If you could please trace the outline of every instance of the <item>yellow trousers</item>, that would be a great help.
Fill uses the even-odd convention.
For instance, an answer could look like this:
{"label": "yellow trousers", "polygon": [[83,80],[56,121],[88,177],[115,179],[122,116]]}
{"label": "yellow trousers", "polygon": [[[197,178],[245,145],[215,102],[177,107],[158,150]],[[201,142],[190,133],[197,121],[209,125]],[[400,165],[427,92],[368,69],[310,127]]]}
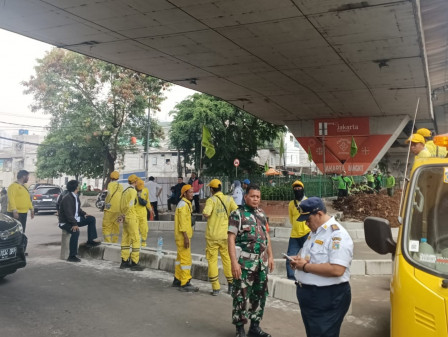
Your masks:
{"label": "yellow trousers", "polygon": [[[191,275],[192,260],[191,253],[191,246],[188,248],[184,248],[184,240],[180,241],[176,241],[177,251],[177,257],[175,263],[175,278],[181,281],[181,286],[183,286],[192,278]],[[190,242],[191,245],[191,239]]]}
{"label": "yellow trousers", "polygon": [[208,261],[208,273],[209,281],[211,282],[213,290],[219,290],[220,288],[219,278],[218,261],[218,252],[220,254],[224,272],[224,274],[229,284],[233,282],[231,267],[231,263],[228,250],[228,244],[226,239],[221,240],[206,240],[206,258]]}
{"label": "yellow trousers", "polygon": [[145,212],[144,216],[140,214],[137,215],[139,229],[141,241],[141,247],[146,247],[147,245],[146,240],[147,242],[148,230],[148,224],[147,219],[146,210],[145,208]]}
{"label": "yellow trousers", "polygon": [[103,234],[104,242],[112,243],[116,243],[118,242],[119,234],[119,223],[117,220],[120,214],[119,212],[112,212],[105,210],[102,225],[102,230]]}
{"label": "yellow trousers", "polygon": [[139,262],[140,246],[140,237],[138,225],[138,221],[136,216],[127,217],[127,215],[123,224],[123,231],[121,245],[121,257],[125,262],[131,257],[132,262],[137,263]]}

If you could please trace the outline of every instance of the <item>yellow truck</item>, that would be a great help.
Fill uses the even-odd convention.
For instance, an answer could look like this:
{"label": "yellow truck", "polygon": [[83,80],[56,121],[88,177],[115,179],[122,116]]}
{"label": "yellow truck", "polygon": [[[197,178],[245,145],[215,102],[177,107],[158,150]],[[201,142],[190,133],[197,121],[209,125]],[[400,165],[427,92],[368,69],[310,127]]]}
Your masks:
{"label": "yellow truck", "polygon": [[[391,315],[391,337],[403,337],[448,336],[448,158],[428,158],[415,160],[409,179],[403,188],[404,194],[402,201],[400,216],[400,224],[397,241],[393,239],[391,229],[388,221],[381,218],[369,217],[364,220],[364,227],[366,242],[370,248],[380,254],[393,253],[393,268],[390,287]],[[448,143],[448,135],[435,136],[434,142],[438,145],[445,147]]]}

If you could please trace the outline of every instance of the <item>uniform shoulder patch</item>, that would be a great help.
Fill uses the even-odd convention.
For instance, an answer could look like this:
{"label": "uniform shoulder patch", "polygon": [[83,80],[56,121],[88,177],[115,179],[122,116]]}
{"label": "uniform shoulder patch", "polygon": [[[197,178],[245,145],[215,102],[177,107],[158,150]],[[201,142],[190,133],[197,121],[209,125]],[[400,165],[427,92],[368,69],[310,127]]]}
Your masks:
{"label": "uniform shoulder patch", "polygon": [[339,230],[339,228],[336,224],[332,224],[334,225],[331,225],[331,229],[334,231]]}

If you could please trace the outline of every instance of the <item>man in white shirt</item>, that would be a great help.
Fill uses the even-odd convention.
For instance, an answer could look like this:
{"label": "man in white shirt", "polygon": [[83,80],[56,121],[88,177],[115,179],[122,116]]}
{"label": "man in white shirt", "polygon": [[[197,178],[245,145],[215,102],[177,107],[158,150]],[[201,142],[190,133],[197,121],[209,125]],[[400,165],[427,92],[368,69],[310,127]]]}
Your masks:
{"label": "man in white shirt", "polygon": [[291,267],[296,270],[295,274],[297,287],[297,296],[301,310],[302,317],[308,337],[315,336],[338,337],[343,319],[348,310],[351,300],[351,291],[349,282],[350,276],[350,267],[353,256],[353,242],[348,233],[335,219],[326,213],[326,209],[321,199],[316,197],[312,197],[300,202],[300,215],[297,221],[305,221],[311,231],[299,254],[291,259]]}
{"label": "man in white shirt", "polygon": [[162,191],[162,189],[159,184],[155,183],[155,179],[152,175],[151,177],[150,175],[149,180],[147,187],[148,187],[149,195],[150,202],[154,212],[154,220],[159,220],[159,216],[157,206],[158,202],[158,198]]}

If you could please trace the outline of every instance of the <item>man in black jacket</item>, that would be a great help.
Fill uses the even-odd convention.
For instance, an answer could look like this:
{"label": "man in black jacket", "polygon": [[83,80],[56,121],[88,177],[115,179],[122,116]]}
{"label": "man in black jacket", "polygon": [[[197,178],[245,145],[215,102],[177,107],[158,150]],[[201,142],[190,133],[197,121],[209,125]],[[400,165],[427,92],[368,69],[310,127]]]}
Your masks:
{"label": "man in black jacket", "polygon": [[70,252],[67,261],[72,262],[80,262],[81,260],[76,256],[78,251],[79,227],[88,226],[88,238],[87,245],[91,247],[100,245],[100,242],[94,241],[97,237],[96,225],[96,221],[95,217],[87,215],[81,208],[81,204],[78,196],[79,184],[77,180],[72,180],[67,183],[67,190],[68,192],[62,199],[59,206],[59,227],[71,234],[70,243]]}

